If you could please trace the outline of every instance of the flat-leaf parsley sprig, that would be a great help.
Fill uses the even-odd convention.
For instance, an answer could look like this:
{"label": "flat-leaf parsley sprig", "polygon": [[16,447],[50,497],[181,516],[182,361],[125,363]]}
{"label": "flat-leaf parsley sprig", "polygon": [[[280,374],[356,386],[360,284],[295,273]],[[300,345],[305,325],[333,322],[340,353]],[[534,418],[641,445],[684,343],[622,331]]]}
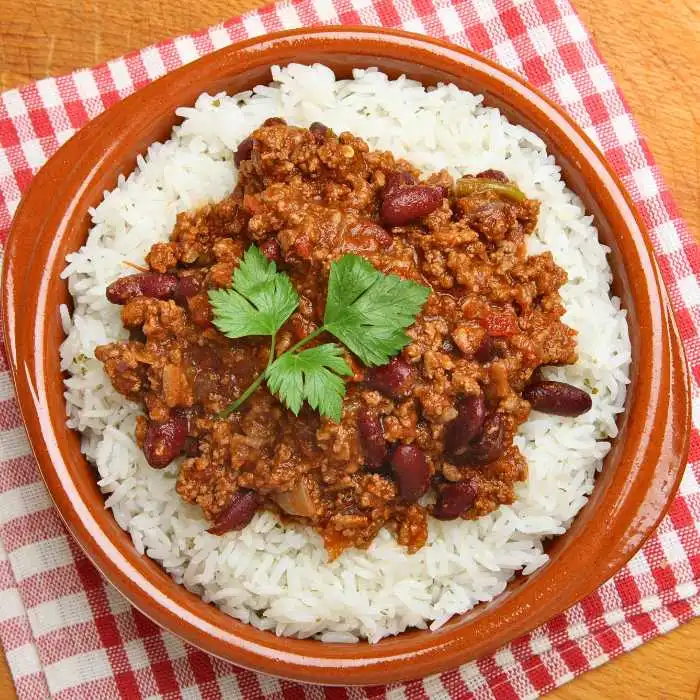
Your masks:
{"label": "flat-leaf parsley sprig", "polygon": [[405,331],[415,320],[430,292],[427,287],[394,275],[385,275],[360,256],[349,254],[331,264],[323,325],[275,359],[276,334],[298,306],[299,297],[288,276],[278,271],[274,262],[268,260],[257,247],[251,245],[234,274],[231,287],[224,290],[209,290],[209,297],[213,311],[213,323],[226,337],[271,336],[267,366],[239,398],[227,407],[220,415],[226,417],[239,408],[265,380],[270,390],[297,416],[305,400],[315,410],[337,422],[341,419],[345,384],[342,377],[353,374],[338,344],[328,343],[302,350],[304,346],[325,332],[335,336],[367,366],[384,365],[411,340]]}
{"label": "flat-leaf parsley sprig", "polygon": [[[266,371],[273,364],[277,333],[299,304],[299,297],[288,276],[277,271],[275,263],[267,259],[256,246],[251,246],[246,252],[241,263],[232,275],[232,287],[225,289],[210,290],[208,294],[213,313],[213,322],[224,335],[233,339],[254,335],[270,336],[270,347]],[[262,372],[242,394],[222,412],[221,417],[226,417],[239,408],[255,391],[263,381],[266,372]]]}

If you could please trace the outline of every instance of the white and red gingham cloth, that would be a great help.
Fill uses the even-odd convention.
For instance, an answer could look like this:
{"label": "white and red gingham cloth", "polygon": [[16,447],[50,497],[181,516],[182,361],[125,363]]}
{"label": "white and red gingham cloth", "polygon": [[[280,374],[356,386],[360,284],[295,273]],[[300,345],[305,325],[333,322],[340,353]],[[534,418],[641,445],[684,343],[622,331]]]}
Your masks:
{"label": "white and red gingham cloth", "polygon": [[[46,697],[83,699],[118,698],[244,698],[248,700],[334,700],[399,699],[533,698],[700,614],[700,442],[697,410],[691,439],[690,460],[679,494],[657,532],[628,566],[584,601],[491,656],[451,672],[407,684],[361,689],[311,687],[258,675],[206,655],[159,628],[135,610],[98,574],[65,530],[39,476],[19,415],[4,352],[0,352],[0,638],[20,697],[35,700]],[[700,251],[692,240],[614,82],[568,0],[302,0],[270,6],[195,35],[179,38],[62,78],[44,80],[0,94],[0,242],[5,242],[14,210],[36,171],[81,126],[115,102],[170,70],[229,43],[274,30],[323,23],[366,24],[397,27],[444,38],[477,51],[518,72],[561,104],[601,147],[625,183],[648,226],[676,314],[693,375],[693,404],[700,402]]]}

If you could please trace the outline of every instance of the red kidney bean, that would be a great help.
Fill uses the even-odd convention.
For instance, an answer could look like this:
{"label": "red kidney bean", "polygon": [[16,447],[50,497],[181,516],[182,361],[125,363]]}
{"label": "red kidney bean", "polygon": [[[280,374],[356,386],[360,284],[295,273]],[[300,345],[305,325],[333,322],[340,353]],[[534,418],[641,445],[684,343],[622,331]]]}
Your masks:
{"label": "red kidney bean", "polygon": [[487,334],[482,341],[474,354],[474,359],[483,364],[492,360],[497,355],[495,344],[491,336]]}
{"label": "red kidney bean", "polygon": [[173,293],[173,297],[180,305],[184,304],[187,298],[193,296],[199,292],[201,288],[201,283],[195,276],[183,276],[178,279]]}
{"label": "red kidney bean", "polygon": [[499,182],[505,183],[509,182],[508,178],[502,171],[493,169],[488,169],[479,173],[474,177],[478,178],[495,180]]}
{"label": "red kidney bean", "polygon": [[283,118],[279,117],[270,117],[263,122],[263,126],[266,127],[277,125],[286,125],[287,123]]}
{"label": "red kidney bean", "polygon": [[280,263],[282,259],[281,250],[279,243],[276,239],[270,238],[260,244],[260,250],[267,259],[276,263]]}
{"label": "red kidney bean", "polygon": [[381,217],[389,226],[400,226],[431,213],[441,206],[443,195],[443,188],[438,186],[416,185],[406,185],[385,190],[381,207]]}
{"label": "red kidney bean", "polygon": [[375,389],[392,398],[401,398],[409,393],[413,383],[413,369],[409,364],[397,356],[389,364],[369,369],[365,380]]}
{"label": "red kidney bean", "polygon": [[236,167],[239,167],[242,162],[250,159],[254,145],[252,137],[247,137],[239,144],[234,156],[234,163]]}
{"label": "red kidney bean", "polygon": [[161,299],[170,298],[175,290],[178,279],[175,275],[164,273],[142,273],[140,279],[140,285],[143,296]]}
{"label": "red kidney bean", "polygon": [[135,274],[119,278],[108,286],[106,290],[106,297],[111,303],[123,305],[132,298],[142,295],[139,279],[140,274]]}
{"label": "red kidney bean", "polygon": [[150,466],[159,469],[166,467],[177,457],[181,454],[185,447],[188,429],[187,418],[181,415],[174,415],[164,423],[149,423],[144,440],[143,449],[144,454]]}
{"label": "red kidney bean", "polygon": [[395,170],[397,171],[391,171],[386,174],[386,183],[383,192],[385,195],[391,191],[400,187],[415,184],[415,179],[408,171]]}
{"label": "red kidney bean", "polygon": [[178,279],[175,275],[152,272],[146,272],[127,276],[118,279],[106,288],[106,297],[111,303],[123,305],[136,296],[143,296],[161,299],[167,299],[171,297],[175,289]]}
{"label": "red kidney bean", "polygon": [[387,458],[388,453],[381,419],[376,415],[368,413],[365,409],[360,409],[358,415],[357,422],[361,445],[364,451],[366,465],[371,469],[377,469],[381,468]]}
{"label": "red kidney bean", "polygon": [[418,448],[412,445],[400,445],[394,451],[391,458],[391,464],[401,499],[407,502],[415,502],[430,489],[430,469],[424,453]]}
{"label": "red kidney bean", "polygon": [[434,506],[432,512],[433,517],[442,520],[452,520],[458,518],[473,505],[478,494],[477,482],[473,479],[468,479],[463,481],[450,483],[444,485],[439,488],[436,504]]}
{"label": "red kidney bean", "polygon": [[468,449],[460,456],[460,461],[475,464],[487,464],[499,458],[505,450],[505,425],[501,414],[495,413],[485,418],[480,436],[470,444]]}
{"label": "red kidney bean", "polygon": [[570,384],[554,381],[541,381],[529,384],[523,391],[523,398],[529,402],[533,409],[550,414],[569,417],[578,416],[590,410],[592,406],[592,400],[590,395],[584,391]]}
{"label": "red kidney bean", "polygon": [[309,130],[313,136],[316,143],[319,144],[323,143],[330,129],[325,125],[319,122],[314,122],[309,126]]}
{"label": "red kidney bean", "polygon": [[219,513],[213,526],[208,529],[208,532],[215,535],[222,535],[230,531],[239,530],[243,529],[252,519],[260,503],[260,497],[256,492],[247,490],[239,490],[232,497],[227,507]]}
{"label": "red kidney bean", "polygon": [[457,417],[446,426],[445,443],[445,450],[450,456],[460,457],[469,451],[471,442],[481,434],[486,414],[486,406],[483,394],[466,396],[459,401],[456,406],[458,413]]}

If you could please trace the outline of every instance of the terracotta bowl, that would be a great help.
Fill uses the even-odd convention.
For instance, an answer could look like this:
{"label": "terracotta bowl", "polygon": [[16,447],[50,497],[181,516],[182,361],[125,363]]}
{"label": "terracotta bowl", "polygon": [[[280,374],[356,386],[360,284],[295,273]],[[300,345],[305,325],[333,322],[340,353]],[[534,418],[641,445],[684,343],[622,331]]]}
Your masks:
{"label": "terracotta bowl", "polygon": [[[3,289],[4,331],[22,411],[43,477],[66,524],[95,565],[135,606],[159,624],[206,651],[246,667],[300,681],[336,684],[374,684],[425,676],[487,654],[568,608],[613,575],[637,550],[661,519],[678,485],[686,459],[689,421],[688,380],[680,341],[646,233],[618,179],[585,134],[554,105],[512,73],[468,51],[436,41],[386,30],[329,27],[266,36],[218,51],[151,84],[91,122],[59,150],[35,178],[16,215],[5,257]],[[117,526],[96,485],[94,471],[80,453],[78,435],[67,429],[58,348],[63,336],[57,306],[70,301],[66,283],[59,278],[66,254],[83,244],[89,224],[88,208],[100,200],[104,190],[114,188],[118,175],[133,170],[136,156],[154,141],[166,138],[176,120],[175,107],[192,103],[201,92],[240,91],[270,80],[270,66],[292,62],[324,62],[345,78],[353,67],[377,66],[394,77],[402,73],[428,84],[447,81],[482,95],[511,119],[540,134],[562,167],[569,186],[578,193],[596,220],[603,242],[610,247],[615,291],[628,311],[633,351],[632,380],[620,431],[591,498],[568,532],[551,543],[549,563],[530,577],[516,579],[499,598],[455,619],[437,632],[412,631],[376,644],[341,645],[277,637],[232,619],[179,586],[154,562],[137,554],[128,535]]]}

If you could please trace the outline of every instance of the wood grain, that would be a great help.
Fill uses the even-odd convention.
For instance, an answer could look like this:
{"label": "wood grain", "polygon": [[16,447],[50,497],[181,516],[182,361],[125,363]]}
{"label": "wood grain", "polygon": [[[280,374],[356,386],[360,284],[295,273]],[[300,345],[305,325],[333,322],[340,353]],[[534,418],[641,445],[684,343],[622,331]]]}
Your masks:
{"label": "wood grain", "polygon": [[[693,232],[700,239],[700,191],[696,182],[700,166],[700,65],[697,60],[700,43],[700,6],[693,0],[624,0],[574,0],[576,7],[620,85]],[[139,0],[0,0],[0,91],[49,75],[59,75],[80,67],[97,63],[166,38],[205,27],[264,4],[267,0],[150,0],[147,4]],[[554,700],[700,700],[700,618],[677,630],[576,679],[548,696]],[[0,654],[0,698],[9,700],[15,697],[11,679]]]}

